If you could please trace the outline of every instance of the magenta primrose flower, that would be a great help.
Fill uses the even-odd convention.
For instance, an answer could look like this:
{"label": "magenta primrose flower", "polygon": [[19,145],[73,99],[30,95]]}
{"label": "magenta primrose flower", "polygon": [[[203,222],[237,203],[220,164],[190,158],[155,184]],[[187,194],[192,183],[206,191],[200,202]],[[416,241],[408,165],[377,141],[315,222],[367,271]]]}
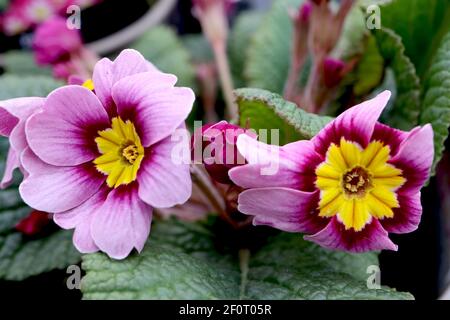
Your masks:
{"label": "magenta primrose flower", "polygon": [[[230,178],[237,184],[247,189],[239,195],[239,211],[254,216],[254,225],[267,225],[284,231],[306,233],[305,238],[327,248],[355,252],[386,249],[397,250],[397,246],[388,238],[388,233],[409,233],[416,229],[420,221],[422,210],[420,199],[420,189],[428,178],[433,158],[433,131],[430,125],[415,128],[408,132],[391,128],[377,121],[390,97],[390,91],[385,91],[374,98],[345,111],[310,140],[294,142],[281,147],[270,146],[240,134],[237,143],[239,151],[249,163],[229,170]],[[262,175],[263,169],[276,162],[278,169],[271,175]]]}
{"label": "magenta primrose flower", "polygon": [[[152,207],[165,208],[186,202],[191,194],[191,182],[189,168],[189,139],[175,141],[172,136],[178,128],[184,128],[184,122],[191,110],[195,97],[191,89],[174,87],[177,77],[159,71],[134,50],[124,50],[114,61],[104,58],[96,64],[92,79],[83,86],[77,85],[64,86],[50,93],[39,110],[26,120],[25,129],[27,146],[20,156],[20,164],[27,174],[19,189],[22,197],[27,204],[36,210],[54,213],[54,220],[60,227],[68,229],[75,228],[73,241],[78,251],[86,253],[102,250],[114,259],[123,259],[135,248],[141,252],[149,234],[152,217]],[[176,154],[187,154],[188,159],[177,159]],[[174,147],[185,152],[173,153]],[[9,131],[17,121],[4,130]]]}

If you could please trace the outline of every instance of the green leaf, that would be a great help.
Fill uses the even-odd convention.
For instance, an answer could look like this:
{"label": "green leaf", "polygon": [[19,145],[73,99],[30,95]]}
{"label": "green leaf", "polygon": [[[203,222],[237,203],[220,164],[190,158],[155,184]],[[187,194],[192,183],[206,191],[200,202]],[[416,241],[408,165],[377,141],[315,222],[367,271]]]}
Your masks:
{"label": "green leaf", "polygon": [[410,294],[397,292],[386,287],[376,290],[367,288],[367,267],[373,265],[378,265],[376,254],[372,253],[355,255],[325,250],[312,243],[302,240],[301,235],[284,233],[270,239],[267,245],[253,253],[245,249],[234,251],[220,246],[220,240],[203,225],[173,221],[155,222],[150,240],[140,255],[135,254],[122,261],[111,260],[103,253],[84,255],[82,266],[86,273],[81,286],[85,299],[412,299]]}
{"label": "green leaf", "polygon": [[400,36],[405,47],[405,53],[411,60],[416,67],[419,76],[422,78],[429,66],[432,58],[436,51],[443,37],[450,29],[450,6],[448,0],[395,0],[381,6],[381,22],[383,27],[391,29]]}
{"label": "green leaf", "polygon": [[188,50],[193,62],[196,63],[214,62],[214,55],[211,47],[209,43],[203,34],[189,34],[182,36],[181,40],[182,40],[184,47]]}
{"label": "green leaf", "polygon": [[379,85],[383,77],[384,67],[384,60],[380,53],[374,36],[369,36],[366,41],[366,49],[359,62],[356,68],[355,75],[355,83],[353,87],[353,91],[356,96],[362,96],[372,91],[375,87]]}
{"label": "green leaf", "polygon": [[386,67],[392,69],[395,77],[396,91],[392,99],[395,103],[386,109],[383,115],[382,120],[393,127],[405,130],[409,130],[418,124],[418,119],[420,107],[420,81],[418,77],[414,66],[404,52],[404,48],[400,37],[391,30],[387,29],[381,29],[374,32],[374,33],[381,55],[385,61]]}
{"label": "green leaf", "polygon": [[123,261],[115,261],[100,253],[83,256],[82,268],[88,272],[82,281],[82,289],[85,299],[225,299],[238,298],[240,273],[230,254],[220,255],[214,248],[214,235],[207,229],[199,225],[183,223],[173,220],[171,224],[166,222],[156,223],[152,228],[152,236],[141,255],[134,254]]}
{"label": "green leaf", "polygon": [[3,100],[20,97],[30,97],[34,96],[39,97],[44,97],[48,95],[51,91],[63,85],[63,83],[52,78],[48,76],[38,75],[27,76],[10,74],[7,74],[0,77],[0,100]]}
{"label": "green leaf", "polygon": [[147,60],[148,60],[164,72],[171,73],[178,77],[178,86],[195,87],[195,71],[191,59],[190,54],[176,34],[170,27],[160,26],[151,29],[146,33],[137,41],[131,47],[141,52]]}
{"label": "green leaf", "polygon": [[278,93],[282,93],[288,73],[290,61],[290,50],[292,39],[292,23],[287,10],[298,8],[303,1],[301,0],[279,0],[273,2],[273,6],[269,13],[262,19],[261,25],[256,31],[250,42],[246,57],[247,61],[245,67],[245,75],[248,80],[248,86],[267,90]]}
{"label": "green leaf", "polygon": [[36,64],[33,56],[30,52],[20,51],[11,51],[3,54],[3,59],[4,65],[6,72],[11,74],[22,75],[42,75],[51,76],[52,72],[50,68],[46,67],[41,67]]}
{"label": "green leaf", "polygon": [[230,35],[228,48],[229,52],[230,65],[234,80],[234,85],[238,88],[244,86],[246,84],[244,73],[246,58],[248,50],[248,45],[251,41],[257,30],[263,21],[264,13],[253,11],[240,14],[237,19]]}
{"label": "green leaf", "polygon": [[0,236],[0,278],[7,280],[22,280],[28,277],[36,275],[56,269],[64,269],[70,265],[76,264],[80,261],[81,255],[74,247],[72,243],[72,231],[60,230],[47,237],[40,239],[28,241],[21,234],[16,232],[8,234],[7,236]]}
{"label": "green leaf", "polygon": [[450,126],[450,31],[443,40],[440,48],[437,53],[429,70],[424,85],[424,96],[420,119],[421,124],[431,123],[434,131],[434,136],[435,156],[433,166],[433,172],[437,163],[441,158],[444,147],[444,143],[448,135],[448,129]]}
{"label": "green leaf", "polygon": [[[64,230],[58,231],[44,238],[36,239],[28,239],[20,233],[15,231],[14,227],[20,220],[29,215],[32,210],[23,203],[17,189],[17,183],[5,190],[0,190],[0,279],[9,280],[22,280],[28,277],[56,269],[63,269],[69,265],[79,263],[81,256],[72,245],[72,232]],[[8,146],[6,138],[0,138],[0,176],[4,171],[6,152]]]}
{"label": "green leaf", "polygon": [[264,129],[280,129],[280,145],[295,141],[302,139],[310,139],[322,129],[332,118],[308,113],[303,110],[293,103],[286,101],[280,96],[265,90],[259,89],[244,88],[235,90],[236,100],[239,107],[240,119],[240,126],[245,127],[247,123],[255,130]]}

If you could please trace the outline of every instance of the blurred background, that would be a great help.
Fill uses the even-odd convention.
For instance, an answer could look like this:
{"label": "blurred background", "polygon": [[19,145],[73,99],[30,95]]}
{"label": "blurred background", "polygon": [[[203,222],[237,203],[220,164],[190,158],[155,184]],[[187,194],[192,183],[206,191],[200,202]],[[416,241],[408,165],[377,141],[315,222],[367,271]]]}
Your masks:
{"label": "blurred background", "polygon": [[[219,85],[213,61],[214,50],[202,34],[202,26],[190,0],[135,0],[126,2],[119,0],[84,0],[74,1],[56,0],[50,5],[45,0],[25,1],[14,1],[0,0],[0,73],[5,77],[10,74],[23,75],[50,75],[62,82],[68,82],[68,74],[73,74],[75,69],[83,77],[90,69],[89,61],[96,61],[96,57],[103,56],[114,57],[122,48],[134,47],[164,71],[176,73],[182,85],[193,87],[200,98],[190,120],[201,119],[213,121],[223,117],[226,99]],[[423,190],[424,211],[421,225],[417,231],[410,234],[392,237],[401,249],[397,252],[384,252],[380,254],[382,283],[402,291],[409,291],[418,299],[435,299],[444,295],[450,279],[450,184],[449,155],[446,151],[437,168],[437,174]],[[251,37],[259,31],[259,25],[276,0],[242,0],[231,2],[226,12],[231,31],[244,33],[243,37],[232,37],[229,44],[234,86],[239,87],[247,85],[243,62]],[[39,50],[40,43],[36,39],[39,26],[57,16],[68,18],[76,27],[78,14],[77,8],[80,8],[81,26],[80,33],[84,48],[69,59],[63,55],[53,60],[47,54],[40,58],[33,55],[33,50]],[[57,298],[65,297],[78,299],[82,295],[76,290],[67,290],[65,284],[66,272],[56,270],[14,281],[0,277],[0,292],[7,292],[11,296],[36,295]],[[289,66],[290,56],[274,58],[276,63]],[[347,105],[355,101],[353,96],[341,94],[340,99]],[[52,32],[43,30],[39,36],[47,40],[55,36]],[[266,43],[269,52],[278,50],[276,41]],[[6,89],[0,85],[0,100],[7,98]],[[280,47],[290,47],[285,38],[280,38]],[[332,106],[322,113],[334,114],[336,107]],[[291,19],[286,12],[286,23]],[[51,43],[46,53],[52,50]],[[247,13],[245,20],[241,16]]]}

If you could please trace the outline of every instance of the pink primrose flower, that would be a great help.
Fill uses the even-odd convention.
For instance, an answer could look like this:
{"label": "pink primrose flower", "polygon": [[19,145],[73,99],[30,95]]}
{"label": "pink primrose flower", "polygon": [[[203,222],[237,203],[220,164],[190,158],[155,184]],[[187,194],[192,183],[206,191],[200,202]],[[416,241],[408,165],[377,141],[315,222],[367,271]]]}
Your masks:
{"label": "pink primrose flower", "polygon": [[[391,128],[377,121],[390,98],[390,91],[385,91],[374,98],[345,111],[310,140],[297,141],[280,147],[267,145],[242,135],[238,137],[237,145],[240,153],[245,157],[249,164],[231,169],[229,173],[231,179],[238,185],[248,189],[240,194],[238,209],[245,214],[254,215],[254,225],[267,225],[284,231],[306,233],[305,238],[327,248],[355,252],[386,249],[397,250],[397,246],[387,237],[389,233],[410,233],[418,227],[422,212],[420,190],[428,178],[433,158],[433,132],[430,124],[415,128],[408,132]],[[276,161],[278,170],[270,175],[261,174],[264,167]]]}
{"label": "pink primrose flower", "polygon": [[159,71],[134,50],[125,50],[113,61],[105,58],[96,63],[92,81],[87,81],[85,86],[70,85],[54,90],[46,99],[40,112],[33,114],[26,122],[26,138],[29,146],[20,154],[20,162],[27,174],[19,189],[22,197],[26,203],[36,210],[53,213],[56,224],[66,229],[75,228],[73,240],[76,248],[83,253],[102,251],[116,259],[124,259],[135,247],[140,253],[149,235],[153,208],[166,208],[186,202],[190,196],[192,187],[189,169],[189,139],[176,140],[172,137],[179,128],[184,128],[184,122],[191,110],[195,97],[191,89],[174,87],[177,77]]}

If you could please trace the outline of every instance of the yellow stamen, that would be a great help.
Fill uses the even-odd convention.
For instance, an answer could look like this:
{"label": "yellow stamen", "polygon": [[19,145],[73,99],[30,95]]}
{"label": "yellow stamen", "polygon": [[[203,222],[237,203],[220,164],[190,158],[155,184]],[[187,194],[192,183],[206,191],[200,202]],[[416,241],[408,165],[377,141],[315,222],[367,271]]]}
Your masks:
{"label": "yellow stamen", "polygon": [[360,232],[372,218],[381,219],[394,217],[393,209],[399,207],[396,190],[407,181],[402,175],[402,171],[386,162],[390,159],[390,148],[379,141],[373,141],[363,150],[358,144],[342,138],[339,144],[332,144],[327,151],[326,160],[316,168],[316,186],[321,190],[321,198],[319,204],[319,216],[326,217],[337,216],[338,220],[343,223],[346,229],[353,229]]}
{"label": "yellow stamen", "polygon": [[120,117],[112,118],[112,123],[111,128],[98,132],[99,136],[95,140],[97,144],[99,151],[102,155],[94,160],[97,170],[108,176],[107,183],[110,188],[116,188],[122,185],[128,184],[136,180],[138,171],[144,157],[144,149],[142,145],[133,123],[129,120],[123,121]]}
{"label": "yellow stamen", "polygon": [[85,81],[82,85],[84,87],[92,91],[94,91],[95,87],[94,88],[94,83],[92,79],[89,79]]}

